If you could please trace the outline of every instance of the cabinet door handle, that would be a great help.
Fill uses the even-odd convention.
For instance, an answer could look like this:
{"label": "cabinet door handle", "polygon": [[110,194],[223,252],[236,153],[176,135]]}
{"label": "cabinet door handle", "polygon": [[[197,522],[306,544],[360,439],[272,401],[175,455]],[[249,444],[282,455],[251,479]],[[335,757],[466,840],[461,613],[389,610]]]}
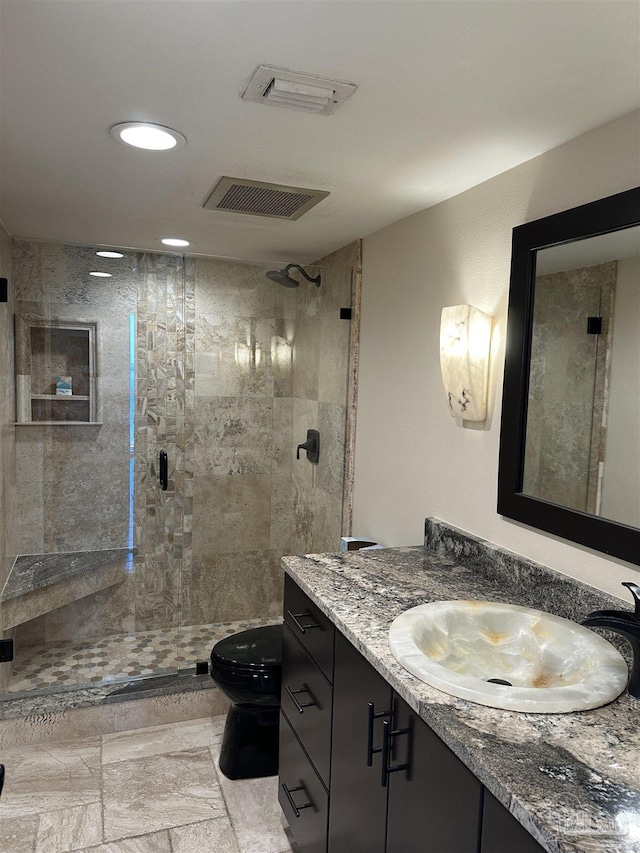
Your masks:
{"label": "cabinet door handle", "polygon": [[409,770],[410,765],[407,763],[389,766],[389,758],[391,738],[410,733],[410,727],[395,730],[391,730],[389,721],[383,721],[382,759],[381,786],[386,788],[388,780],[388,774],[404,770]]}
{"label": "cabinet door handle", "polygon": [[319,628],[322,626],[318,623],[303,625],[298,621],[300,618],[309,617],[313,615],[308,611],[303,612],[294,614],[291,610],[287,610],[288,615],[289,615],[297,627],[303,635],[307,630],[314,628]]}
{"label": "cabinet door handle", "polygon": [[375,706],[373,702],[368,702],[368,725],[367,748],[367,766],[372,766],[373,762],[373,755],[382,752],[382,747],[373,748],[374,726],[374,720],[386,716],[390,715],[391,711],[381,712],[375,712]]}
{"label": "cabinet door handle", "polygon": [[297,806],[292,796],[293,793],[299,791],[306,791],[304,785],[300,785],[291,789],[283,782],[282,788],[292,808],[296,818],[300,818],[300,811],[313,806],[313,802],[309,801]]}
{"label": "cabinet door handle", "polygon": [[161,450],[159,453],[159,474],[160,486],[163,491],[166,491],[168,486],[168,456],[166,450]]}
{"label": "cabinet door handle", "polygon": [[[293,702],[300,714],[303,714],[305,708],[313,706],[319,706],[318,702],[315,699],[310,689],[305,684],[303,687],[292,691],[288,686],[285,686],[285,690]],[[299,703],[295,695],[300,693],[308,693],[312,701],[304,703]]]}

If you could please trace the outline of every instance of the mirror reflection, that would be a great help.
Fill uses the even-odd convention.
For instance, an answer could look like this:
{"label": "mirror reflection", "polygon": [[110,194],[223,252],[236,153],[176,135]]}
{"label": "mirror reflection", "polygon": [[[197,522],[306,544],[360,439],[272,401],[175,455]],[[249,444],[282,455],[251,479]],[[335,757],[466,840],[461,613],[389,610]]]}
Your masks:
{"label": "mirror reflection", "polygon": [[526,434],[523,492],[533,497],[636,527],[640,525],[640,227],[634,227],[537,251]]}

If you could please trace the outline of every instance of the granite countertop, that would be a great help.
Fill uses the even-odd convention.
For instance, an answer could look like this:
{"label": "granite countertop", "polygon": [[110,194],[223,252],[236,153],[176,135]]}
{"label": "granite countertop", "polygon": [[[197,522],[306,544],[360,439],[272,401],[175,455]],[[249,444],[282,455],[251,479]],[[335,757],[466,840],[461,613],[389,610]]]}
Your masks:
{"label": "granite countertop", "polygon": [[77,577],[84,577],[87,573],[115,565],[122,565],[123,572],[133,564],[133,550],[126,548],[101,550],[17,556],[0,598],[2,602],[21,597],[37,590],[44,589],[62,581],[72,580]]}
{"label": "granite countertop", "polygon": [[[388,648],[388,632],[391,621],[407,608],[433,600],[468,599],[499,601],[530,606],[567,616],[567,587],[574,583],[548,569],[542,569],[539,584],[531,583],[535,564],[525,564],[526,572],[513,570],[499,584],[495,576],[458,563],[422,546],[335,555],[312,555],[283,558],[287,572],[375,668],[549,853],[640,853],[640,701],[625,695],[603,708],[567,714],[526,714],[495,709],[452,697],[425,684],[401,667]],[[596,591],[576,583],[572,593],[583,616],[600,600]],[[546,607],[540,607],[540,588],[545,590]]]}

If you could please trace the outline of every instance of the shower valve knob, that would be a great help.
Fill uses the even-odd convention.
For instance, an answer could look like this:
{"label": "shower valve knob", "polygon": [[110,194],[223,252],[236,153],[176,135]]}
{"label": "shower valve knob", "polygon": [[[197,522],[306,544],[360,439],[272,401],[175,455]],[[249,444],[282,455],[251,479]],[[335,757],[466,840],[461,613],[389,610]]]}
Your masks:
{"label": "shower valve knob", "polygon": [[305,442],[297,446],[296,459],[300,459],[300,451],[302,450],[306,451],[308,460],[312,463],[317,464],[319,460],[319,449],[320,445],[319,432],[314,429],[309,429],[307,432],[307,438]]}

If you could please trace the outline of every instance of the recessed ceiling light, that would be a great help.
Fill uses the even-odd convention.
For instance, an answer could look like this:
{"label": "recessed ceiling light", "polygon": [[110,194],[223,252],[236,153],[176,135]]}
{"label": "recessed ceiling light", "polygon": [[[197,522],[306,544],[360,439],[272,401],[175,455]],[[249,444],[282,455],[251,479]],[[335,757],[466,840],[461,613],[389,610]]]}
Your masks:
{"label": "recessed ceiling light", "polygon": [[122,258],[124,257],[123,253],[112,251],[97,251],[96,254],[98,256],[108,258]]}
{"label": "recessed ceiling light", "polygon": [[95,277],[110,277],[113,275],[112,274],[105,272],[97,271],[93,271],[88,274]]}
{"label": "recessed ceiling light", "polygon": [[185,247],[193,244],[191,242],[180,238],[161,238],[161,243],[168,246],[177,247]]}
{"label": "recessed ceiling light", "polygon": [[114,125],[110,131],[111,135],[119,141],[134,147],[150,150],[167,150],[181,148],[186,144],[186,138],[178,132],[170,128],[146,122],[127,122]]}

